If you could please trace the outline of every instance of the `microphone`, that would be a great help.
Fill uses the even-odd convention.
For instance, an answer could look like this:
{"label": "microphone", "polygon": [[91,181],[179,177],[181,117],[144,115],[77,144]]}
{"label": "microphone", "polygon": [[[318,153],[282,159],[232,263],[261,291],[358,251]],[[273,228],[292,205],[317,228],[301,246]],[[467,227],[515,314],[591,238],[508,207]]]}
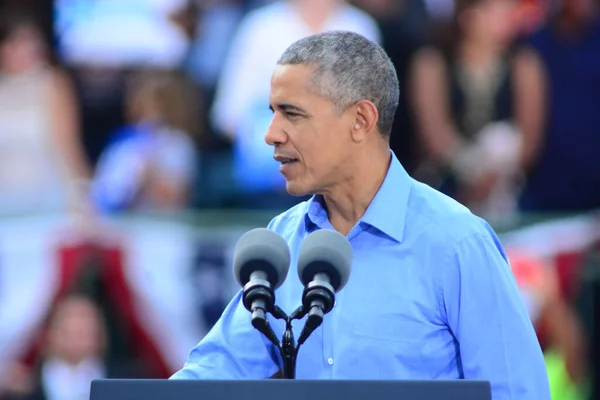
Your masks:
{"label": "microphone", "polygon": [[336,231],[320,229],[310,234],[304,241],[301,247],[298,260],[298,275],[305,288],[302,297],[303,308],[308,314],[305,326],[298,340],[299,345],[303,343],[314,330],[322,323],[323,317],[326,313],[330,312],[334,305],[334,295],[345,286],[350,276],[353,253],[351,245],[345,236]]}
{"label": "microphone", "polygon": [[239,239],[234,250],[233,269],[236,280],[243,288],[242,302],[244,306],[252,315],[252,325],[264,334],[268,329],[270,337],[272,331],[268,326],[267,313],[272,311],[275,304],[275,298],[274,291],[281,286],[287,275],[290,264],[290,250],[284,239],[276,233],[266,228],[258,228],[247,232]]}

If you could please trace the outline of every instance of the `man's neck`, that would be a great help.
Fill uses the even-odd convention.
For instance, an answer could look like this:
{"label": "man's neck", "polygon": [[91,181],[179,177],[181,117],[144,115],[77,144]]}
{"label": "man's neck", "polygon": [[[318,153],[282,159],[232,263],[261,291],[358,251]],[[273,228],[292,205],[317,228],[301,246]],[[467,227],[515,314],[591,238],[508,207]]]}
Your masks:
{"label": "man's neck", "polygon": [[330,223],[340,233],[347,235],[350,231],[362,217],[380,188],[387,174],[390,164],[391,158],[388,148],[384,155],[383,151],[378,154],[373,153],[364,155],[362,162],[356,163],[357,168],[347,181],[323,195]]}

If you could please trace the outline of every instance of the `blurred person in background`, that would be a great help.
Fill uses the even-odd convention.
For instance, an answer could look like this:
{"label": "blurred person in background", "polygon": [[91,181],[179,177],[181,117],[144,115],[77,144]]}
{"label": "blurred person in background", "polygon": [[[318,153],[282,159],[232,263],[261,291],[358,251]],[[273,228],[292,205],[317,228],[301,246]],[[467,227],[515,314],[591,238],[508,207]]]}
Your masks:
{"label": "blurred person in background", "polygon": [[105,322],[96,304],[84,295],[70,294],[58,301],[48,319],[48,323],[44,338],[43,352],[39,364],[31,371],[21,365],[16,365],[5,383],[5,398],[12,400],[89,400],[90,382],[95,379],[103,379],[122,375],[116,367],[109,366],[105,361],[104,357],[107,344]]}
{"label": "blurred person in background", "polygon": [[504,218],[516,210],[517,179],[520,153],[529,151],[528,139],[540,135],[544,116],[544,86],[541,65],[535,53],[524,47],[513,46],[515,31],[513,16],[515,2],[511,0],[458,0],[450,35],[444,32],[444,39],[450,42],[423,48],[416,56],[412,66],[410,90],[417,128],[424,151],[424,158],[415,173],[417,177],[470,207],[472,211],[486,218]]}
{"label": "blurred person in background", "polygon": [[517,22],[519,36],[522,37],[528,35],[537,30],[545,23],[548,17],[553,0],[518,0],[515,11],[515,18]]}
{"label": "blurred person in background", "polygon": [[[574,303],[582,322],[589,350],[586,355],[587,369],[590,373],[589,379],[590,385],[590,395],[589,400],[595,400],[600,398],[600,324],[598,324],[598,315],[600,315],[600,238],[588,248],[583,255],[578,264],[580,269],[576,279],[578,290]],[[596,226],[600,231],[600,219],[598,217]]]}
{"label": "blurred person in background", "polygon": [[278,164],[273,158],[272,151],[264,141],[264,135],[271,121],[272,113],[268,108],[271,75],[275,68],[279,56],[294,41],[315,33],[334,30],[346,30],[358,33],[375,42],[380,42],[380,34],[375,20],[366,13],[342,0],[291,0],[277,2],[252,11],[244,17],[233,40],[220,77],[211,113],[212,124],[215,130],[229,138],[233,145],[233,170],[234,180],[241,193],[240,206],[246,208],[286,208],[300,201],[285,192],[285,182],[278,169]]}
{"label": "blurred person in background", "polygon": [[110,134],[125,123],[123,112],[124,88],[127,77],[131,71],[141,67],[172,69],[180,68],[189,49],[189,41],[194,32],[196,10],[191,0],[137,0],[115,1],[65,0],[26,0],[29,4],[40,2],[49,3],[51,13],[53,47],[62,64],[69,69],[78,96],[84,145],[91,164],[95,166],[109,139]]}
{"label": "blurred person in background", "polygon": [[227,55],[228,50],[237,28],[244,15],[244,8],[241,0],[222,0],[218,1],[196,0],[198,11],[198,16],[196,22],[195,34],[192,39],[184,67],[193,80],[203,89],[207,97],[207,104],[212,103],[218,80]]}
{"label": "blurred person in background", "polygon": [[529,43],[540,54],[548,83],[548,111],[544,130],[525,132],[533,145],[522,162],[527,174],[527,181],[520,205],[523,212],[581,212],[600,208],[600,5],[598,0],[566,0],[555,3],[557,11],[545,26],[530,38]]}
{"label": "blurred person in background", "polygon": [[189,194],[196,173],[197,159],[196,145],[192,137],[200,136],[197,114],[198,106],[195,94],[182,78],[172,71],[142,71],[132,77],[126,92],[126,113],[130,123],[117,131],[100,157],[92,185],[94,203],[100,209],[106,212],[133,211],[176,211],[188,208]]}
{"label": "blurred person in background", "polygon": [[398,75],[400,87],[400,97],[394,120],[390,137],[390,146],[402,164],[408,172],[412,173],[419,158],[415,141],[415,135],[414,122],[408,106],[410,98],[406,89],[408,85],[410,63],[415,53],[424,43],[430,17],[424,0],[353,0],[352,3],[363,9],[373,16],[378,23],[381,33],[381,44],[393,63]]}
{"label": "blurred person in background", "polygon": [[523,248],[515,247],[507,247],[506,251],[517,283],[541,342],[547,367],[552,398],[562,400],[583,400],[588,392],[587,347],[582,324],[573,307],[568,302],[561,291],[558,273],[555,265],[550,261]]}
{"label": "blurred person in background", "polygon": [[438,21],[446,21],[451,20],[455,9],[455,0],[425,0],[428,12],[432,19]]}
{"label": "blurred person in background", "polygon": [[64,211],[71,207],[85,206],[87,197],[86,186],[90,173],[87,159],[81,145],[77,106],[71,83],[65,74],[49,62],[48,51],[38,24],[33,16],[18,8],[0,10],[0,213],[43,212]]}

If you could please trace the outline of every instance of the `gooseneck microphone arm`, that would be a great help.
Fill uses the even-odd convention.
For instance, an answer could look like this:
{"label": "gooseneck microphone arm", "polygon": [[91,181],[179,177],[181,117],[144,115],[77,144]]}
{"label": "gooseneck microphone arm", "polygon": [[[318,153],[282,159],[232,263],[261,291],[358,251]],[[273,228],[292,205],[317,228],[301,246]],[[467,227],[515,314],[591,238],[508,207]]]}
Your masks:
{"label": "gooseneck microphone arm", "polygon": [[275,305],[272,310],[271,313],[275,318],[284,320],[286,324],[286,328],[282,338],[281,345],[277,345],[283,362],[283,379],[295,379],[296,364],[297,356],[301,343],[296,345],[292,328],[292,321],[296,319],[300,320],[307,314],[303,306],[301,306],[295,310],[289,317],[282,309]]}
{"label": "gooseneck microphone arm", "polygon": [[[283,363],[283,379],[295,379],[296,361],[299,347],[306,339],[312,330],[306,334],[306,326],[302,332],[302,343],[296,344],[292,328],[292,321],[295,319],[302,319],[307,313],[306,307],[301,306],[297,309],[289,316],[279,307],[275,304],[275,297],[274,292],[266,279],[266,274],[262,271],[255,271],[250,274],[250,281],[244,286],[243,295],[243,302],[245,306],[251,313],[251,320],[252,326],[260,332],[279,350]],[[284,320],[286,325],[286,329],[280,342],[272,328],[267,317],[268,312],[272,314],[274,318]]]}

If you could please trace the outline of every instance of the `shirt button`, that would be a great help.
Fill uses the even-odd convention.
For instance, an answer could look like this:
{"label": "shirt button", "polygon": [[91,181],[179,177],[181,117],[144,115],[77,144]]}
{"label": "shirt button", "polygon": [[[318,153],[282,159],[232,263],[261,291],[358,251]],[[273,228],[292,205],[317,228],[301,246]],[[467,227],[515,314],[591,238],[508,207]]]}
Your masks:
{"label": "shirt button", "polygon": [[334,361],[333,358],[329,357],[327,361],[329,365],[333,365]]}

